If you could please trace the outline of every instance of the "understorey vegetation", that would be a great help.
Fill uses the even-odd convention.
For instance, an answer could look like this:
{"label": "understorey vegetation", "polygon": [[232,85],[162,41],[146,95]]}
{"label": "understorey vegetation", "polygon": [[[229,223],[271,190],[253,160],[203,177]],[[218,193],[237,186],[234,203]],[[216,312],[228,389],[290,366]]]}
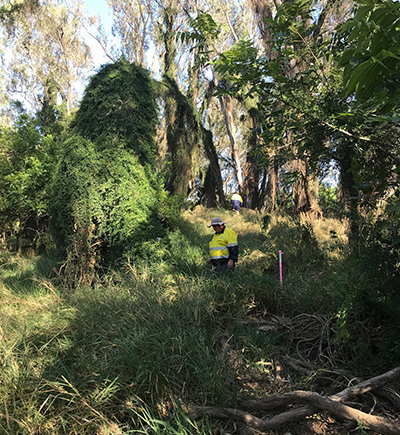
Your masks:
{"label": "understorey vegetation", "polygon": [[[56,257],[20,257],[4,253],[1,257],[0,343],[1,347],[0,422],[1,432],[9,434],[127,434],[131,433],[168,434],[189,434],[236,433],[301,434],[398,433],[400,347],[398,318],[400,307],[394,282],[367,264],[381,262],[379,249],[366,243],[357,256],[349,248],[345,225],[337,219],[320,219],[310,224],[281,213],[265,215],[245,209],[238,215],[228,210],[197,208],[184,212],[176,226],[154,243],[145,246],[140,256],[127,257],[119,268],[98,273],[90,285],[77,282],[73,289]],[[214,216],[221,216],[239,234],[240,260],[234,273],[211,279],[209,267],[205,263],[211,230],[207,226]],[[281,283],[278,251],[283,251]],[[385,278],[385,288],[377,284]]]}

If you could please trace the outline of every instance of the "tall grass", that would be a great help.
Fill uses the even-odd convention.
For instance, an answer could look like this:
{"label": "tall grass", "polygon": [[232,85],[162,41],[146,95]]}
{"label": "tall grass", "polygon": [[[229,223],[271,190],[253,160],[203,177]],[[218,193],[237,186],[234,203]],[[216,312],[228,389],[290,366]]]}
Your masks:
{"label": "tall grass", "polygon": [[[267,383],[277,355],[290,351],[291,340],[279,331],[265,334],[251,324],[251,320],[268,319],[271,315],[290,316],[305,313],[333,316],[344,313],[347,286],[336,276],[347,250],[343,226],[333,220],[317,222],[311,226],[278,214],[265,217],[246,209],[238,216],[225,210],[207,210],[200,207],[184,213],[177,227],[164,239],[149,247],[140,258],[126,259],[124,266],[99,277],[93,286],[78,286],[73,290],[65,289],[51,272],[52,266],[43,259],[26,259],[3,255],[0,260],[0,434],[123,434],[134,433],[163,434],[214,434],[213,422],[205,421],[195,423],[188,420],[181,409],[187,405],[204,405],[235,406],[239,392],[248,391],[253,379],[262,379]],[[239,234],[240,260],[234,273],[211,279],[209,269],[205,262],[212,231],[207,226],[214,216],[219,216]],[[283,251],[283,286],[279,280],[278,250]]]}

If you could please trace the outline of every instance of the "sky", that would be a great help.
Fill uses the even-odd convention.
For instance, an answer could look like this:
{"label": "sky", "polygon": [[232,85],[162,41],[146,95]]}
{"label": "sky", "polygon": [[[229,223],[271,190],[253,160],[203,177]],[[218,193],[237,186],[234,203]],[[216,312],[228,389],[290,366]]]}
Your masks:
{"label": "sky", "polygon": [[[88,16],[99,16],[102,24],[108,35],[111,35],[111,29],[113,20],[110,9],[107,4],[107,0],[83,0]],[[94,59],[96,69],[103,64],[109,62],[109,59],[105,56],[103,51],[98,44],[93,38],[89,36],[87,41],[92,48]],[[93,32],[97,31],[93,28]]]}
{"label": "sky", "polygon": [[[82,30],[82,35],[86,41],[86,43],[90,46],[93,58],[93,69],[86,78],[79,83],[76,84],[76,91],[78,94],[78,99],[81,99],[83,95],[85,87],[87,86],[89,77],[97,72],[102,65],[110,63],[110,59],[105,55],[103,50],[97,41],[84,30]],[[109,12],[110,10],[107,4],[107,0],[82,0],[86,11],[86,16],[91,17],[95,16],[100,18],[101,23],[105,30],[107,35],[110,35],[110,40],[112,40],[111,29],[113,20],[112,16]],[[97,35],[97,28],[93,26],[94,27],[88,29],[93,35]]]}
{"label": "sky", "polygon": [[[102,24],[109,38],[109,43],[114,44],[114,48],[119,43],[118,40],[112,37],[111,29],[113,22],[111,11],[107,4],[107,0],[82,0],[85,5],[85,8],[88,16],[99,16]],[[87,43],[91,46],[94,59],[94,66],[96,71],[102,65],[110,62],[110,60],[104,53],[102,49],[99,45],[92,37],[88,36]],[[154,60],[154,48],[151,45],[146,55],[147,59],[148,68],[152,70],[154,75],[158,73],[154,72],[157,70],[157,64]],[[94,34],[96,33],[96,29],[92,29]]]}
{"label": "sky", "polygon": [[112,21],[112,17],[108,10],[110,10],[107,4],[107,0],[83,0],[87,11],[91,15],[99,15],[104,26],[109,30],[111,29]]}

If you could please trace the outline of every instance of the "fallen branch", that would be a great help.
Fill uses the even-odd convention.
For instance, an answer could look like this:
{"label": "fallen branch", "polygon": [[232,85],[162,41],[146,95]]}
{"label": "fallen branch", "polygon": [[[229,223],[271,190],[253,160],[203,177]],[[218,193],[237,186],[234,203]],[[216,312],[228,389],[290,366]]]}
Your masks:
{"label": "fallen branch", "polygon": [[374,393],[377,397],[382,399],[388,403],[389,403],[392,409],[398,414],[400,413],[400,394],[398,393],[392,388],[386,386],[376,390]]}
{"label": "fallen branch", "polygon": [[203,417],[206,413],[209,416],[222,419],[231,419],[245,424],[261,431],[274,430],[290,422],[302,421],[306,416],[315,414],[318,409],[307,407],[296,409],[282,413],[267,420],[262,419],[240,410],[230,408],[208,407],[196,407],[195,409],[188,413],[188,417],[193,420]]}
{"label": "fallen branch", "polygon": [[355,397],[366,393],[373,390],[381,387],[400,378],[400,367],[396,368],[383,374],[362,382],[354,386],[348,388],[335,395],[331,396],[331,400],[337,400],[343,402],[345,402]]}
{"label": "fallen branch", "polygon": [[271,410],[288,406],[301,404],[305,406],[287,411],[266,420],[254,416],[244,411],[229,408],[207,407],[196,407],[188,412],[189,418],[196,419],[206,414],[213,417],[225,419],[233,419],[261,431],[274,430],[285,424],[296,422],[314,414],[319,411],[325,411],[341,421],[348,420],[361,423],[381,435],[400,435],[400,423],[387,418],[365,413],[342,403],[350,399],[383,386],[400,378],[400,366],[384,374],[358,384],[329,397],[324,397],[317,393],[304,391],[297,391],[277,396],[272,396],[262,399],[242,402],[242,406],[254,410]]}

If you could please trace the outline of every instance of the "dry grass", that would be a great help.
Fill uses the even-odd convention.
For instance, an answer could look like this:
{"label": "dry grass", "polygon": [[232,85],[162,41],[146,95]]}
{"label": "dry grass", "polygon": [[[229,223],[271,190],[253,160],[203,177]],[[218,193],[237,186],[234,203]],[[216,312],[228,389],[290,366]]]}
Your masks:
{"label": "dry grass", "polygon": [[318,242],[321,249],[322,250],[327,253],[328,256],[333,259],[340,259],[340,250],[335,248],[347,246],[348,242],[348,238],[346,232],[346,225],[340,221],[336,219],[320,219],[312,222],[312,226],[315,237]]}

